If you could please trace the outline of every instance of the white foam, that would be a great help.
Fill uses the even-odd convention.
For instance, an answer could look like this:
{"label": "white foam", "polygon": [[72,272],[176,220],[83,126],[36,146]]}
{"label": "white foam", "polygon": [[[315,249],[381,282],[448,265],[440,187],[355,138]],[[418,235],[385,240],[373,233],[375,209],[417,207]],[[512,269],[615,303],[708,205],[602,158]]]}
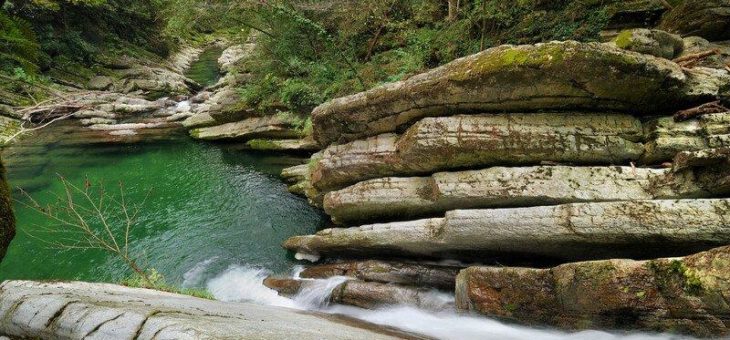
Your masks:
{"label": "white foam", "polygon": [[251,268],[239,266],[232,266],[224,272],[208,282],[207,287],[210,293],[218,300],[232,302],[252,302],[258,304],[294,308],[299,308],[297,304],[290,299],[279,296],[277,292],[263,285],[263,280],[270,274],[267,270],[255,268]]}
{"label": "white foam", "polygon": [[305,260],[313,263],[319,261],[321,255],[298,252],[295,255],[295,259],[300,260]]}

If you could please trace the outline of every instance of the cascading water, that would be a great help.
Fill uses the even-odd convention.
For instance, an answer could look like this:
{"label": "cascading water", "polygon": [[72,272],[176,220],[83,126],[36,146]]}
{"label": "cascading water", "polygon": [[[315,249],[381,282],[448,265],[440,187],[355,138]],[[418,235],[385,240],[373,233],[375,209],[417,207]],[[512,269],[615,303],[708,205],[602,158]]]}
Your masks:
{"label": "cascading water", "polygon": [[[537,329],[507,324],[498,321],[480,317],[472,317],[458,314],[451,308],[444,306],[453,306],[453,296],[443,293],[433,293],[433,300],[444,302],[441,306],[430,306],[428,310],[403,305],[374,310],[369,310],[353,307],[327,304],[331,293],[349,278],[339,276],[320,280],[308,280],[299,293],[291,299],[280,296],[275,291],[264,286],[262,282],[270,273],[264,269],[233,266],[207,283],[208,290],[218,299],[224,301],[248,302],[349,316],[376,324],[392,327],[430,337],[449,340],[478,339],[530,340],[537,339],[555,340],[559,339],[622,340],[651,340],[688,339],[684,337],[663,334],[657,335],[640,333],[634,334],[620,334],[597,331],[585,331],[574,333],[568,333],[545,329]],[[298,276],[295,268],[294,278]]]}

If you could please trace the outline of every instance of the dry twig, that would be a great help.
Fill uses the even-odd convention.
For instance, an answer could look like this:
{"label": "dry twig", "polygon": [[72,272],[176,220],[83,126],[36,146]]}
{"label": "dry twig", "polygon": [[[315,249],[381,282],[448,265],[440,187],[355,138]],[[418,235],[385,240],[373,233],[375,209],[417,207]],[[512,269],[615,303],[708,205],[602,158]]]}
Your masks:
{"label": "dry twig", "polygon": [[674,116],[674,121],[679,122],[683,121],[703,115],[709,114],[726,112],[730,111],[729,109],[721,104],[720,101],[716,101],[708,103],[696,107],[676,112]]}

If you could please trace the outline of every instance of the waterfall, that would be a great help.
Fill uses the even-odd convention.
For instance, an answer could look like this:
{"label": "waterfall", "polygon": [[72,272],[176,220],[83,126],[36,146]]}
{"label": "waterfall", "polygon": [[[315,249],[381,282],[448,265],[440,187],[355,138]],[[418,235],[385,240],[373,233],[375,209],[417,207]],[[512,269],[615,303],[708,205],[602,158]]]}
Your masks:
{"label": "waterfall", "polygon": [[[333,290],[349,278],[339,276],[327,279],[306,279],[301,291],[292,299],[279,296],[277,292],[264,286],[262,282],[270,273],[265,269],[232,266],[215,278],[209,281],[207,287],[216,299],[224,301],[251,302],[260,304],[345,315],[376,324],[393,327],[439,339],[454,340],[468,339],[545,340],[567,339],[572,340],[652,340],[689,339],[685,337],[662,334],[657,335],[640,333],[630,334],[612,333],[600,331],[585,331],[574,333],[569,333],[553,330],[531,328],[509,324],[486,318],[461,315],[449,308],[438,311],[421,309],[410,306],[395,306],[374,310],[368,310],[354,307],[337,305],[329,306],[328,301]],[[437,309],[439,300],[445,306],[453,306],[453,295],[434,292],[432,298],[436,302],[433,307]],[[294,277],[298,277],[301,268],[295,268]]]}
{"label": "waterfall", "polygon": [[300,306],[305,309],[319,310],[328,307],[331,295],[335,288],[336,288],[345,282],[350,278],[343,276],[335,276],[327,279],[315,280],[303,280],[303,284],[298,294],[294,297],[294,301]]}

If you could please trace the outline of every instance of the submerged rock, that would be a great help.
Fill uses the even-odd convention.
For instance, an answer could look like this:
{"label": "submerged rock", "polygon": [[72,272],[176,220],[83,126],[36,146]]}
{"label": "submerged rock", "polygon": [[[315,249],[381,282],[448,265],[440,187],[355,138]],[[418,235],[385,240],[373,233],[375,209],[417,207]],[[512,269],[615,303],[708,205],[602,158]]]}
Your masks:
{"label": "submerged rock", "polygon": [[583,110],[616,111],[640,114],[666,113],[715,99],[718,93],[718,87],[711,78],[718,77],[695,70],[684,71],[674,62],[597,43],[581,43],[568,41],[518,46],[500,46],[455,61],[404,81],[384,85],[365,92],[333,100],[318,107],[313,111],[314,137],[322,146],[395,131],[399,126],[411,124],[423,117],[471,112],[501,112],[506,111],[527,112],[539,110]]}
{"label": "submerged rock", "polygon": [[[497,167],[471,171],[437,173],[429,177],[392,177],[368,180],[340,190],[327,193],[324,198],[323,209],[335,222],[346,224],[436,216],[450,210],[507,207],[551,205],[564,203],[708,197],[720,194],[714,180],[691,171],[678,173],[668,169],[654,169],[623,167],[538,166],[534,167]],[[725,174],[730,175],[729,167]]]}
{"label": "submerged rock", "polygon": [[291,237],[282,246],[294,252],[311,255],[394,255],[485,260],[489,258],[507,262],[530,256],[534,262],[597,259],[620,257],[645,258],[660,256],[678,256],[730,243],[730,199],[696,199],[692,200],[644,200],[595,203],[578,203],[538,207],[448,211],[444,217],[403,222],[366,225],[361,227],[325,229],[313,235]]}
{"label": "submerged rock", "polygon": [[730,335],[730,308],[727,302],[730,298],[730,247],[723,247],[681,258],[660,259],[647,261],[613,260],[571,263],[548,269],[497,267],[471,267],[461,271],[457,279],[456,297],[458,309],[533,325],[548,325],[574,329],[599,328],[643,330],[689,334],[702,337],[718,337]]}
{"label": "submerged rock", "polygon": [[129,288],[110,284],[74,282],[64,283],[45,283],[25,281],[4,281],[0,287],[0,334],[23,338],[62,339],[132,339],[228,339],[233,338],[280,339],[296,334],[298,339],[342,338],[361,339],[384,339],[417,338],[404,333],[383,329],[367,323],[336,316],[253,304],[215,301],[144,289]]}

